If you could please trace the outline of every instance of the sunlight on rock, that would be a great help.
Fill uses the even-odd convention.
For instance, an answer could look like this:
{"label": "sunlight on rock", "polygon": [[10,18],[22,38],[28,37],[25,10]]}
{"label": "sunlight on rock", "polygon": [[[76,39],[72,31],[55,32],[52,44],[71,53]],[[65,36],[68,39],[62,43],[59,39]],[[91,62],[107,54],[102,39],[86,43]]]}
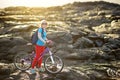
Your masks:
{"label": "sunlight on rock", "polygon": [[0,35],[0,38],[7,37],[11,37],[13,35],[11,34],[7,34],[5,35]]}
{"label": "sunlight on rock", "polygon": [[[113,77],[109,76],[107,71],[110,70],[112,71],[109,73],[115,74],[120,70],[119,68],[120,64],[119,59],[120,61],[120,26],[120,5],[118,4],[111,3],[102,1],[97,1],[95,2],[76,2],[68,4],[62,5],[64,6],[44,7],[25,7],[19,6],[13,7],[9,7],[2,9],[1,7],[0,12],[0,66],[0,80],[18,80],[18,78],[22,80],[35,80],[38,76],[38,80],[112,80]],[[41,26],[40,22],[44,19],[48,21],[48,27],[46,28],[47,34],[47,38],[55,43],[53,47],[51,47],[51,51],[61,58],[64,62],[64,67],[62,71],[60,73],[56,74],[50,74],[46,72],[40,73],[34,75],[14,69],[16,68],[13,64],[15,55],[20,53],[27,54],[31,54],[31,52],[35,49],[33,45],[31,43],[31,38],[32,34]],[[29,43],[31,44],[31,45],[25,45]],[[111,72],[114,71],[114,73]],[[46,55],[45,58],[47,57]],[[58,63],[59,65],[59,60]]]}

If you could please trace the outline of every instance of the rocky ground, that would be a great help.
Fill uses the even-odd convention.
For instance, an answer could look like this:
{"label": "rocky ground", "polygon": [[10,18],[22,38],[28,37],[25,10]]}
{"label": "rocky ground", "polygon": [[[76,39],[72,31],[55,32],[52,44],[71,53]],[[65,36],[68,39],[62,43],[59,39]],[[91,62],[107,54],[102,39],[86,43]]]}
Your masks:
{"label": "rocky ground", "polygon": [[[21,74],[30,76],[34,76],[29,74],[25,72],[18,72],[15,68],[13,64],[13,59],[15,55],[20,53],[23,52],[29,53],[33,50],[33,46],[31,46],[25,45],[30,42],[31,36],[34,30],[36,30],[40,20],[45,19],[49,22],[49,26],[47,29],[48,34],[48,38],[54,41],[56,46],[55,48],[56,52],[56,55],[60,56],[63,59],[65,66],[62,72],[58,74],[54,75],[43,73],[44,74],[48,76],[42,79],[45,80],[119,80],[120,75],[119,74],[120,62],[119,64],[120,55],[119,57],[120,51],[120,5],[101,1],[99,2],[87,2],[83,3],[79,2],[75,2],[71,4],[67,4],[62,6],[51,7],[45,8],[40,8],[18,7],[9,7],[2,9],[0,9],[0,80],[29,80],[31,79],[22,79],[20,78]],[[106,72],[109,70],[115,72],[117,72],[111,75]],[[32,78],[31,80],[34,80],[33,77]],[[40,76],[42,75],[40,72]]]}

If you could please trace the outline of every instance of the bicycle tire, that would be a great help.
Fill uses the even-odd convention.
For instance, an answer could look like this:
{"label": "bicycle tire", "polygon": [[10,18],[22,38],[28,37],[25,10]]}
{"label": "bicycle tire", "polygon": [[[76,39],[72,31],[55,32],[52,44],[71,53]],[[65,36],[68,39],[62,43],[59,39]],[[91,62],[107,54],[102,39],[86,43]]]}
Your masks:
{"label": "bicycle tire", "polygon": [[[15,54],[14,60],[14,64],[16,68],[22,71],[28,70],[31,66],[32,59],[31,58],[29,55],[29,54],[23,52],[22,54],[22,52],[20,53],[16,55]],[[23,62],[22,60],[24,60],[24,64]],[[24,68],[23,66],[24,65]]]}
{"label": "bicycle tire", "polygon": [[51,61],[52,62],[50,58],[50,56],[45,59],[44,64],[45,70],[49,73],[53,74],[57,74],[57,73],[61,72],[64,66],[64,64],[61,58],[55,55],[52,55],[55,62],[55,63],[58,62],[54,59],[58,59],[58,60],[61,64],[61,66],[59,70],[55,71],[52,70],[47,67],[48,63],[48,61]]}

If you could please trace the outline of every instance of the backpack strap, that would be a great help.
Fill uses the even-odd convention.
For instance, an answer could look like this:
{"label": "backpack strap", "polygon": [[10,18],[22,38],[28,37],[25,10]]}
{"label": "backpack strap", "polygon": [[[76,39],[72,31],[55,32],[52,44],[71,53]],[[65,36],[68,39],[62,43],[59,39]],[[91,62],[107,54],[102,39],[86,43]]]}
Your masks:
{"label": "backpack strap", "polygon": [[44,31],[42,27],[42,34],[41,32],[42,37],[44,37],[44,33],[43,35]]}

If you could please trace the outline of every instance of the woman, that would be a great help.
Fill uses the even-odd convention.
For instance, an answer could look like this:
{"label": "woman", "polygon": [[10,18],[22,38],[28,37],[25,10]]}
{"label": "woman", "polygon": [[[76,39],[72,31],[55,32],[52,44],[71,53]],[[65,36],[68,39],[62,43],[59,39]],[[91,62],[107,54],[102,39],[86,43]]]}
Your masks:
{"label": "woman", "polygon": [[[38,68],[42,67],[41,66],[42,60],[42,57],[39,61],[39,58],[42,52],[44,51],[45,47],[44,45],[47,43],[49,43],[49,39],[48,41],[47,39],[46,35],[47,37],[46,29],[47,25],[47,21],[46,20],[42,20],[41,23],[41,24],[38,30],[38,40],[35,46],[36,55],[34,59],[33,60],[32,65],[32,69],[30,71],[32,74],[35,73],[35,69],[34,68],[38,62],[38,66],[37,64]],[[40,70],[41,69],[39,69],[39,70]]]}

